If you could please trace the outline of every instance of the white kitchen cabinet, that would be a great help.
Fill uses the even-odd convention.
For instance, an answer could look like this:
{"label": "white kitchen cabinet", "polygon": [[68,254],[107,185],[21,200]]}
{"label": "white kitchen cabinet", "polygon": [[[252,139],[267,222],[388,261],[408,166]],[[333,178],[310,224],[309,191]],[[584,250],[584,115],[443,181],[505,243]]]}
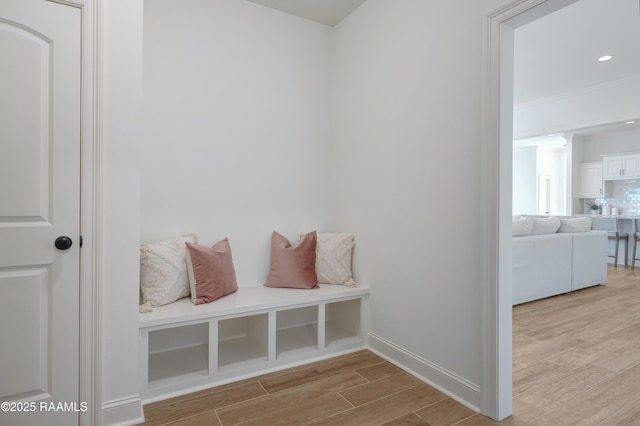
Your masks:
{"label": "white kitchen cabinet", "polygon": [[603,162],[594,162],[592,163],[584,163],[580,164],[580,171],[579,192],[576,198],[599,198],[603,197]]}
{"label": "white kitchen cabinet", "polygon": [[629,155],[603,156],[603,171],[604,179],[627,179],[640,177],[640,154],[627,154]]}

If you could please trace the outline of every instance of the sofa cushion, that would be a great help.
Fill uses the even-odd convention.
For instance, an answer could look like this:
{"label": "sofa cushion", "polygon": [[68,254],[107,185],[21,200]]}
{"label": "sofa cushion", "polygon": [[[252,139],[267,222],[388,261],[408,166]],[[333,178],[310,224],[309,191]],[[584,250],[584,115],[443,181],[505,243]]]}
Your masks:
{"label": "sofa cushion", "polygon": [[533,229],[530,235],[535,235],[552,234],[557,232],[560,226],[560,219],[556,217],[549,217],[547,218],[532,218],[533,224]]}
{"label": "sofa cushion", "polygon": [[557,232],[562,233],[572,233],[587,232],[591,230],[592,221],[590,217],[581,217],[579,218],[570,218],[560,219],[560,227]]}
{"label": "sofa cushion", "polygon": [[528,217],[521,218],[515,219],[512,221],[512,237],[525,236],[530,235],[533,229],[533,222],[532,218]]}

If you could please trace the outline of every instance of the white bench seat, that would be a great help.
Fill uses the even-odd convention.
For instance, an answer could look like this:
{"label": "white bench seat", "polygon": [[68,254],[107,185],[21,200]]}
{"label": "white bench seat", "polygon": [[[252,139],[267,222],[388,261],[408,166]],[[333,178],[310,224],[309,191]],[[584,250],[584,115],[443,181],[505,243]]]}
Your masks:
{"label": "white bench seat", "polygon": [[151,312],[139,314],[140,393],[144,404],[232,381],[363,348],[367,332],[369,287],[350,288],[340,285],[321,284],[319,289],[270,288],[262,286],[240,287],[237,292],[207,304],[193,305],[189,297],[155,309]]}
{"label": "white bench seat", "polygon": [[200,319],[240,314],[259,310],[324,301],[329,301],[347,297],[369,295],[369,287],[350,288],[341,285],[319,284],[320,288],[311,290],[283,288],[271,288],[263,286],[256,286],[242,287],[236,292],[209,303],[200,305],[193,305],[189,298],[182,299],[170,304],[156,308],[151,312],[139,314],[139,327],[144,328]]}

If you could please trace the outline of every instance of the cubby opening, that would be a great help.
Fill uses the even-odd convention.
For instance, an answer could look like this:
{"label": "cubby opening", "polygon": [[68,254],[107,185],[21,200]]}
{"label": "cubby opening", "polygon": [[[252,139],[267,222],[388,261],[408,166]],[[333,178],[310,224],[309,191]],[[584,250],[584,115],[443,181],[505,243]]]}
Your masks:
{"label": "cubby opening", "polygon": [[361,299],[353,299],[344,301],[329,303],[325,304],[325,343],[326,347],[330,347],[339,345],[343,343],[349,343],[361,337]]}
{"label": "cubby opening", "polygon": [[222,371],[231,370],[262,362],[268,362],[268,313],[252,315],[221,320],[218,321],[218,371]]}
{"label": "cubby opening", "polygon": [[209,324],[207,322],[150,331],[149,336],[148,381],[150,387],[161,386],[165,383],[171,383],[180,380],[189,380],[195,378],[208,376],[209,372],[208,364],[209,346],[208,342]]}
{"label": "cubby opening", "polygon": [[295,355],[300,353],[312,351],[318,349],[318,305],[304,307],[293,309],[283,310],[276,312],[276,357],[278,358]]}

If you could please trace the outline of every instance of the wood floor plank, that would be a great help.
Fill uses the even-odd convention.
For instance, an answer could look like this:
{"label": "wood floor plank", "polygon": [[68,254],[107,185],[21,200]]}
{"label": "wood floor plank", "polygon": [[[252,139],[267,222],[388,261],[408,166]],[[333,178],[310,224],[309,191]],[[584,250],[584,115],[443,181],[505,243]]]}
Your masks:
{"label": "wood floor plank", "polygon": [[410,413],[401,417],[397,419],[392,420],[379,426],[431,426],[431,424],[424,421],[424,420],[412,413]]}
{"label": "wood floor plank", "polygon": [[283,425],[295,426],[310,422],[318,421],[324,418],[350,409],[353,406],[335,393],[329,393],[317,396],[299,404],[281,409],[267,409],[258,416],[244,422],[238,423],[224,423],[242,426],[263,426],[267,425],[272,426],[285,426]]}
{"label": "wood floor plank", "polygon": [[448,426],[475,415],[474,411],[450,398],[446,398],[442,400],[426,407],[416,411],[415,414],[432,426]]}
{"label": "wood floor plank", "polygon": [[210,411],[202,414],[189,417],[167,424],[167,426],[222,426],[218,419],[214,411]]}
{"label": "wood floor plank", "polygon": [[605,418],[601,424],[606,425],[633,426],[637,426],[640,422],[640,400],[636,399],[631,401],[623,407],[616,410],[608,417]]}
{"label": "wood floor plank", "polygon": [[603,422],[611,415],[611,412],[581,400],[577,400],[564,404],[556,409],[537,418],[531,420],[530,424],[533,426],[574,426],[578,425],[583,426],[602,426],[607,425],[612,426],[617,424],[615,423],[608,424]]}
{"label": "wood floor plank", "polygon": [[584,398],[585,401],[599,407],[613,411],[621,409],[640,395],[640,366],[636,365],[616,375],[590,391]]}
{"label": "wood floor plank", "polygon": [[396,393],[421,384],[424,382],[411,375],[403,371],[396,373],[396,374],[361,385],[355,387],[345,391],[341,391],[340,395],[348,401],[354,406],[358,406]]}
{"label": "wood floor plank", "polygon": [[512,401],[513,407],[513,414],[510,423],[515,424],[534,424],[535,420],[541,417],[547,413],[540,408],[534,405],[528,403],[516,397],[514,397]]}
{"label": "wood floor plank", "polygon": [[488,426],[501,425],[505,424],[506,425],[512,426],[514,425],[512,417],[502,422],[498,422],[487,417],[483,416],[480,414],[474,414],[474,415],[463,420],[455,424],[455,426]]}
{"label": "wood floor plank", "polygon": [[546,411],[549,411],[557,408],[577,397],[583,395],[591,389],[606,381],[608,379],[614,377],[615,373],[600,367],[590,365],[586,365],[568,373],[557,381],[552,383],[548,382],[524,392],[520,393],[518,397],[524,401],[537,406]]}
{"label": "wood floor plank", "polygon": [[355,371],[366,379],[371,381],[390,376],[399,372],[402,370],[391,363],[386,361],[383,362],[355,370]]}
{"label": "wood floor plank", "polygon": [[534,329],[530,328],[526,335],[529,337],[542,341],[548,341],[563,335],[575,335],[575,333],[583,329],[589,328],[592,324],[592,320],[587,318],[573,317],[575,318],[570,318],[564,321],[558,322],[542,327],[538,327]]}
{"label": "wood floor plank", "polygon": [[349,356],[313,364],[305,368],[299,368],[290,373],[260,381],[263,387],[270,393],[278,392],[290,388],[325,378],[329,376],[352,370],[356,365],[360,368],[380,363],[384,361],[383,359],[369,351],[362,351]]}
{"label": "wood floor plank", "polygon": [[612,352],[628,345],[628,342],[618,338],[613,338],[606,337],[595,339],[579,345],[553,358],[561,358],[564,354],[566,357],[573,356],[582,360],[582,364],[592,363],[602,358],[607,358]]}
{"label": "wood floor plank", "polygon": [[235,404],[266,395],[266,393],[258,382],[251,382],[239,386],[231,387],[224,387],[216,391],[200,394],[196,397],[187,399],[183,398],[169,402],[158,403],[151,406],[145,406],[145,425],[155,426],[164,424],[209,411],[222,407]]}
{"label": "wood floor plank", "polygon": [[528,365],[558,354],[583,343],[585,341],[570,336],[562,335],[546,341],[542,341],[536,344],[528,346],[524,348],[514,348],[513,353],[513,358],[519,362]]}
{"label": "wood floor plank", "polygon": [[525,392],[542,385],[546,383],[553,383],[566,376],[567,370],[562,365],[550,363],[546,360],[543,360],[539,362],[520,370],[513,372],[513,392],[514,396],[520,396]]}
{"label": "wood floor plank", "polygon": [[594,360],[593,364],[616,372],[620,372],[640,363],[639,355],[640,353],[640,347],[633,344],[628,344],[611,349],[609,353],[601,355]]}
{"label": "wood floor plank", "polygon": [[[257,420],[266,415],[273,414],[285,417],[297,411],[301,412],[309,408],[318,397],[342,391],[368,382],[364,378],[352,371],[346,371],[318,379],[286,389],[276,393],[272,393],[263,397],[237,404],[217,410],[218,415],[223,425],[228,425]],[[336,395],[341,404],[338,410],[332,412],[332,414],[351,407],[344,399]]]}
{"label": "wood floor plank", "polygon": [[425,384],[417,386],[395,394],[354,408],[342,413],[314,423],[309,423],[309,425],[320,426],[336,425],[337,426],[351,426],[378,425],[398,418],[407,413],[415,411],[439,401],[447,398],[445,395]]}

